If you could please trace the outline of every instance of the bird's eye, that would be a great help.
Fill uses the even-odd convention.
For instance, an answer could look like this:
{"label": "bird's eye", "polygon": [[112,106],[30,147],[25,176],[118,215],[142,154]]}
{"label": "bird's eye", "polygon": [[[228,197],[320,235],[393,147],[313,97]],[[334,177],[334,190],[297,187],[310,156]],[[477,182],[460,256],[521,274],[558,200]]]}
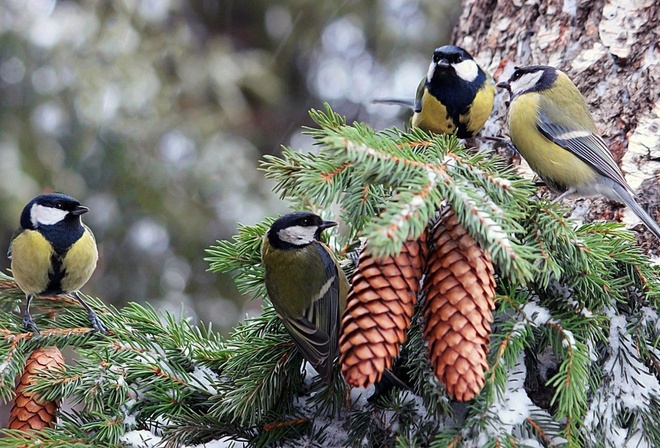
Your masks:
{"label": "bird's eye", "polygon": [[434,54],[433,57],[433,62],[435,63],[439,62],[441,58],[440,59],[440,55],[436,54]]}
{"label": "bird's eye", "polygon": [[56,208],[61,209],[63,208],[63,205],[60,203],[56,203],[55,206]]}
{"label": "bird's eye", "polygon": [[455,63],[461,63],[463,61],[463,57],[461,55],[457,55],[455,59]]}
{"label": "bird's eye", "polygon": [[305,218],[304,220],[303,218],[302,225],[305,226],[309,226],[310,224],[310,223],[309,219]]}

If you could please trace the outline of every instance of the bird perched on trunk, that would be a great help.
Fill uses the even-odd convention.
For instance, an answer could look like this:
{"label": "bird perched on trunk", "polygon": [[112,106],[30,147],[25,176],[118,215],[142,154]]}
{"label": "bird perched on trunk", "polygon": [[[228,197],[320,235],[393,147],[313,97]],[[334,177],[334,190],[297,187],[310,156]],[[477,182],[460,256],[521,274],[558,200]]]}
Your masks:
{"label": "bird perched on trunk", "polygon": [[30,303],[35,296],[69,294],[76,298],[87,311],[89,320],[96,331],[106,333],[107,328],[92,309],[83,300],[78,291],[90,278],[96,267],[98,256],[95,238],[90,229],[82,223],[81,215],[90,211],[73,198],[59,193],[51,193],[35,197],[24,207],[20,219],[20,226],[14,235],[9,246],[8,255],[11,260],[11,269],[15,280],[20,288],[26,295],[27,301],[22,323],[26,329],[38,333],[38,329],[29,312]]}
{"label": "bird perched on trunk", "polygon": [[660,228],[650,215],[636,202],[632,188],[628,185],[606,144],[601,137],[581,93],[564,72],[549,66],[517,67],[507,82],[498,83],[498,87],[508,89],[511,96],[508,118],[509,132],[513,144],[528,163],[533,171],[554,191],[560,194],[557,201],[571,195],[588,196],[601,194],[613,200],[625,203],[646,225],[660,239]]}
{"label": "bird perched on trunk", "polygon": [[340,320],[344,310],[349,286],[346,277],[329,247],[319,240],[323,230],[338,225],[333,221],[326,221],[317,215],[306,212],[294,212],[281,217],[274,222],[264,237],[261,254],[265,272],[265,283],[268,295],[278,315],[304,357],[327,383],[332,380],[333,362],[337,354]]}
{"label": "bird perched on trunk", "polygon": [[494,83],[490,75],[483,70],[466,50],[451,44],[435,49],[426,77],[419,84],[415,99],[386,99],[374,100],[374,103],[401,105],[413,109],[412,126],[423,130],[440,134],[455,134],[460,138],[472,138],[482,129],[492,110],[495,92]]}

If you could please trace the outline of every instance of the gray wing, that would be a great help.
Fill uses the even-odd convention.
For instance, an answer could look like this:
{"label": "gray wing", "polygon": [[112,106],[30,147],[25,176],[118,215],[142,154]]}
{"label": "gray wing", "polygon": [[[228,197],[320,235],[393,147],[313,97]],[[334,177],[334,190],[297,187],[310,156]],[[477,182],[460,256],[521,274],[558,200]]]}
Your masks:
{"label": "gray wing", "polygon": [[323,379],[330,381],[332,374],[334,360],[337,354],[338,349],[339,327],[340,322],[339,283],[338,267],[333,260],[325,246],[321,243],[314,244],[320,255],[323,262],[325,278],[327,279],[326,288],[316,301],[306,310],[305,317],[311,322],[328,337],[327,356],[324,361],[315,367]]}
{"label": "gray wing", "polygon": [[313,243],[322,261],[325,281],[319,295],[303,313],[299,319],[283,319],[284,324],[306,359],[310,361],[321,377],[327,382],[331,380],[333,371],[333,365],[338,349],[340,314],[339,295],[340,291],[338,268],[322,243]]}
{"label": "gray wing", "polygon": [[328,374],[321,367],[329,357],[329,336],[315,325],[305,316],[295,320],[291,319],[282,319],[285,327],[296,343],[296,346],[300,349],[305,359],[309,360],[323,378]]}
{"label": "gray wing", "polygon": [[320,319],[316,316],[312,316],[312,322],[316,322],[317,326],[329,336],[329,354],[330,368],[337,353],[338,348],[339,326],[341,317],[340,310],[339,295],[340,291],[338,267],[323,244],[319,243],[316,245],[324,264],[325,277],[329,282],[329,286],[323,295],[313,304],[311,312],[327,314],[325,319]]}
{"label": "gray wing", "polygon": [[416,96],[413,111],[419,114],[422,110],[422,101],[426,83],[426,77],[424,77],[419,84],[416,92]]}
{"label": "gray wing", "polygon": [[575,155],[602,175],[613,180],[632,192],[624,178],[620,169],[614,160],[609,149],[600,136],[587,129],[566,126],[558,124],[542,113],[538,113],[538,129],[546,138]]}

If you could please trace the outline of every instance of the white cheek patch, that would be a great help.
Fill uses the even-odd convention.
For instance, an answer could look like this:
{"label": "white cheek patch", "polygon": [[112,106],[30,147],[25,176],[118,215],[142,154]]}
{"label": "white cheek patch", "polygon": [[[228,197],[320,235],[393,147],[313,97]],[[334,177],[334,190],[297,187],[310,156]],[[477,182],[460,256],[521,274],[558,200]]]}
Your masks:
{"label": "white cheek patch", "polygon": [[429,84],[432,80],[436,65],[436,63],[432,62],[431,63],[429,66],[427,74],[427,82],[429,82]]}
{"label": "white cheek patch", "polygon": [[532,73],[527,73],[523,75],[517,80],[510,83],[511,91],[515,95],[521,94],[533,89],[543,75],[544,71],[540,70]]}
{"label": "white cheek patch", "polygon": [[477,77],[479,73],[478,66],[474,60],[469,59],[461,62],[457,64],[452,65],[456,72],[458,76],[462,79],[467,82],[473,82]]}
{"label": "white cheek patch", "polygon": [[33,226],[37,227],[41,225],[52,225],[57,223],[63,220],[67,216],[68,212],[64,210],[51,207],[46,207],[38,204],[34,204],[31,209],[30,215]]}
{"label": "white cheek patch", "polygon": [[315,234],[318,229],[316,226],[293,226],[280,230],[278,233],[279,238],[284,242],[295,245],[305,245],[310,243],[315,240]]}

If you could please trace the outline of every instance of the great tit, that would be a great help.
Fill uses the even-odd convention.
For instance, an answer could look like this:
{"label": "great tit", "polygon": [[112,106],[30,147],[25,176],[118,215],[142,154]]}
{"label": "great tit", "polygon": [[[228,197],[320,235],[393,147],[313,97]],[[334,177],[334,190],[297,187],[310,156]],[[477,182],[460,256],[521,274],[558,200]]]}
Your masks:
{"label": "great tit", "polygon": [[549,66],[516,67],[508,82],[501,82],[498,86],[509,90],[511,98],[508,119],[509,132],[513,144],[540,178],[554,191],[560,194],[558,201],[569,195],[589,196],[601,194],[613,200],[627,204],[655,235],[660,239],[660,227],[635,200],[633,190],[627,183],[607,146],[600,136],[583,96],[564,72]]}
{"label": "great tit", "polygon": [[329,247],[319,240],[321,232],[338,224],[333,221],[326,221],[317,215],[307,212],[294,212],[282,216],[273,223],[264,237],[261,251],[262,261],[265,268],[265,283],[268,295],[278,315],[304,357],[316,370],[324,381],[331,382],[332,378],[334,360],[337,355],[340,319],[345,307],[349,285],[346,277]]}
{"label": "great tit", "polygon": [[78,291],[90,278],[96,267],[98,256],[95,238],[90,229],[82,223],[81,215],[89,211],[88,207],[83,206],[74,198],[57,193],[36,196],[24,207],[20,219],[20,226],[15,233],[9,246],[8,255],[11,260],[11,269],[15,280],[26,296],[27,303],[23,318],[23,325],[28,331],[39,332],[29,312],[30,303],[35,296],[69,294],[76,298],[87,311],[89,320],[96,331],[106,334],[107,328],[90,307],[83,300]]}
{"label": "great tit", "polygon": [[447,45],[435,49],[426,77],[421,80],[417,90],[415,100],[386,99],[373,101],[377,103],[394,104],[413,108],[412,126],[423,130],[440,134],[455,134],[460,138],[472,138],[483,128],[493,108],[495,91],[493,79],[478,65],[467,51],[457,46]]}

